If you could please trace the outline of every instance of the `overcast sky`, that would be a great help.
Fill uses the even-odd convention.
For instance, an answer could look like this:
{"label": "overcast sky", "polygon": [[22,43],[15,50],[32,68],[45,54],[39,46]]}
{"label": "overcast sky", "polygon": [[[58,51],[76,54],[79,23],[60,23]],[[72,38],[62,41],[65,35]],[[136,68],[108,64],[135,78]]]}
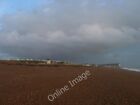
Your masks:
{"label": "overcast sky", "polygon": [[131,67],[136,67],[140,68],[140,12],[140,0],[0,0],[0,59],[19,58],[47,59],[48,58],[60,60],[66,60],[79,63],[120,63],[124,66]]}

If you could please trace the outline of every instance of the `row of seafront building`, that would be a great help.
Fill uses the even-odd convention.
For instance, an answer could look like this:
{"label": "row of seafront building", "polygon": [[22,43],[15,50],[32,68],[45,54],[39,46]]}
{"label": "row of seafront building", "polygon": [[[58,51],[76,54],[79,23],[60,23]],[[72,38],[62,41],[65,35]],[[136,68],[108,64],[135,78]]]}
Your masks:
{"label": "row of seafront building", "polygon": [[[37,61],[41,63],[42,64],[73,64],[71,62],[63,61],[53,60],[49,59],[45,60],[41,60],[27,59],[16,59],[19,61],[26,61],[24,62],[29,61]],[[109,64],[84,64],[84,66],[89,66],[102,67],[114,68],[118,68],[122,66],[118,63],[111,63]]]}
{"label": "row of seafront building", "polygon": [[[54,64],[68,65],[75,65],[77,64],[66,61],[53,60],[49,59],[45,60],[35,59],[14,59],[16,60],[11,60],[9,61],[14,61],[19,63],[22,64],[33,64],[48,65],[54,65],[52,64],[56,65]],[[119,63],[112,63],[114,64],[111,63],[109,64],[78,64],[80,65],[87,66],[100,67],[115,68],[120,68],[121,67]]]}
{"label": "row of seafront building", "polygon": [[45,60],[35,59],[16,59],[14,60],[9,60],[12,61],[16,61],[22,64],[37,64],[46,65],[59,64],[72,64],[70,62],[64,61],[53,60],[49,59]]}

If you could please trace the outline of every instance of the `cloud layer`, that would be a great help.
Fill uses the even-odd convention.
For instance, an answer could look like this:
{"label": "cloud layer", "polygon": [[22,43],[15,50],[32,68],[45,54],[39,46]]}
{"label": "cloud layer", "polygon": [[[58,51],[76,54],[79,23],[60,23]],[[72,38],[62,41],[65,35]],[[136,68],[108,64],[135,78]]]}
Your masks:
{"label": "cloud layer", "polygon": [[[19,57],[40,58],[44,59],[48,58],[66,60],[70,60],[78,62],[93,62],[97,63],[116,62],[123,62],[123,59],[119,59],[119,55],[129,56],[122,53],[128,49],[132,49],[132,47],[130,48],[127,46],[132,46],[139,43],[140,35],[139,37],[140,31],[140,15],[138,14],[140,1],[136,0],[134,3],[132,0],[80,0],[73,1],[69,0],[58,0],[54,1],[49,4],[45,4],[41,7],[33,10],[29,12],[25,11],[21,11],[8,15],[4,15],[1,20],[0,37],[0,53],[9,55],[12,57]],[[118,49],[125,49],[124,51],[116,50]],[[114,50],[118,51],[116,55]],[[131,62],[126,62],[127,65]],[[137,56],[137,54],[133,54]]]}

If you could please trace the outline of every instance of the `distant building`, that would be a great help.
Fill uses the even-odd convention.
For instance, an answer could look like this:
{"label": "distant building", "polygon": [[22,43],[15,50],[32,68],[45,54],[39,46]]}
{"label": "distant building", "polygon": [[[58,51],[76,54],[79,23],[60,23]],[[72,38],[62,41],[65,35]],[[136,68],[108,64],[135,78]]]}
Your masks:
{"label": "distant building", "polygon": [[47,61],[46,59],[46,64],[64,64],[62,65],[71,64],[69,62],[63,61],[52,60],[48,59]]}
{"label": "distant building", "polygon": [[48,64],[56,64],[56,61],[48,59],[46,62]]}
{"label": "distant building", "polygon": [[66,64],[66,63],[62,61],[58,61],[55,63],[60,64]]}
{"label": "distant building", "polygon": [[102,67],[115,68],[120,68],[120,64],[100,64],[102,65],[98,65],[98,67]]}
{"label": "distant building", "polygon": [[90,64],[85,64],[85,66],[89,67],[93,65]]}
{"label": "distant building", "polygon": [[27,64],[27,65],[31,64],[35,65],[33,64],[40,65],[52,65],[50,64],[54,65],[52,64],[56,65],[54,64],[62,65],[66,65],[71,63],[64,61],[51,60],[51,59],[44,60],[36,59],[38,60],[30,59],[16,59],[14,60],[10,60],[13,62],[17,64]]}

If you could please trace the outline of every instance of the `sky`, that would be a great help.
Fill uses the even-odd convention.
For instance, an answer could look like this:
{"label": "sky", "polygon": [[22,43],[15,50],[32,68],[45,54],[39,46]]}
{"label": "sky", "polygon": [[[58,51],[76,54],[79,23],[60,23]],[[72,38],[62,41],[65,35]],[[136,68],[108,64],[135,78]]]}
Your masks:
{"label": "sky", "polygon": [[93,64],[112,63],[119,63],[123,66],[127,67],[140,68],[140,30],[140,13],[139,15],[140,7],[140,0],[131,1],[133,0],[25,0],[0,0],[0,59],[11,59],[22,58],[45,59],[49,59],[64,60],[71,61],[77,63],[89,63]]}

